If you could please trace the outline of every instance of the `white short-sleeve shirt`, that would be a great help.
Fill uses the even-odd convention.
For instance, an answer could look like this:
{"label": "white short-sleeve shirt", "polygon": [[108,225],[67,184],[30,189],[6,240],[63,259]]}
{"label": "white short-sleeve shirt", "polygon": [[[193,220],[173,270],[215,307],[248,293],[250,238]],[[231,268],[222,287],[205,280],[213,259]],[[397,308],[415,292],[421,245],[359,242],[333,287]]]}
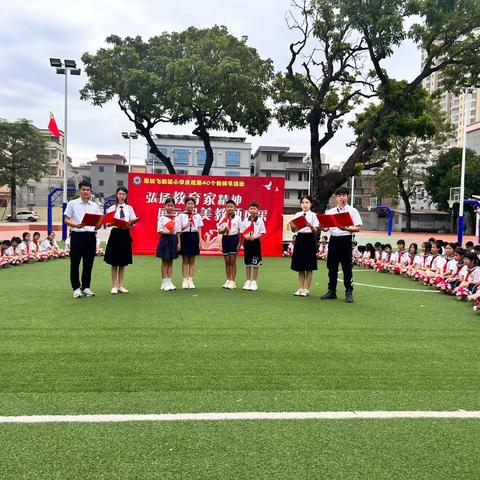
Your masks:
{"label": "white short-sleeve shirt", "polygon": [[[201,215],[197,213],[191,215],[185,212],[179,214],[177,218],[178,225],[181,232],[197,232],[199,228],[203,226],[203,221]],[[192,222],[189,220],[192,219]]]}
{"label": "white short-sleeve shirt", "polygon": [[19,246],[15,247],[11,246],[5,250],[5,255],[8,256],[13,256],[20,255],[21,253]]}
{"label": "white short-sleeve shirt", "polygon": [[445,258],[446,257],[440,256],[442,255],[438,255],[432,259],[430,267],[433,271],[438,269],[441,273],[443,270],[443,268],[447,262]]}
{"label": "white short-sleeve shirt", "polygon": [[[344,208],[335,207],[330,209],[325,212],[327,214],[333,214],[349,212],[352,218],[353,226],[360,226],[364,224],[357,209],[348,204],[346,204]],[[351,233],[340,229],[336,227],[331,227],[333,228],[329,228],[330,234],[333,236],[346,236],[351,235]]]}
{"label": "white short-sleeve shirt", "polygon": [[173,232],[172,231],[173,234],[177,233],[181,230],[180,229],[178,221],[178,217],[174,214],[172,216],[164,215],[159,215],[157,223],[157,232],[159,232],[167,230],[166,226],[169,222],[173,220],[175,222],[175,226]]}
{"label": "white short-sleeve shirt", "polygon": [[[236,235],[240,232],[242,223],[241,219],[239,215],[236,215],[232,218],[230,218],[230,227],[228,233],[224,235]],[[224,230],[228,225],[228,218],[227,220],[225,215],[217,224],[217,229],[220,230]]]}
{"label": "white short-sleeve shirt", "polygon": [[[29,253],[31,254],[36,252],[36,248],[35,244],[31,241],[29,242],[24,242],[20,243],[19,247],[21,254],[25,255]],[[28,247],[27,245],[28,243]]]}
{"label": "white short-sleeve shirt", "polygon": [[241,226],[241,230],[242,234],[251,224],[253,220],[253,231],[248,232],[248,235],[255,236],[261,235],[266,233],[266,230],[264,222],[260,217],[256,217],[255,219],[251,220],[249,216],[242,222]]}
{"label": "white short-sleeve shirt", "polygon": [[471,283],[475,283],[480,282],[480,267],[476,266],[471,269],[469,269],[465,277],[465,280]]}
{"label": "white short-sleeve shirt", "polygon": [[45,239],[40,245],[40,252],[44,252],[54,248],[58,248],[58,245],[55,239],[54,239],[52,243],[47,239]]}
{"label": "white short-sleeve shirt", "polygon": [[[293,219],[300,218],[298,217],[305,216],[306,221],[312,225],[313,227],[318,228],[320,224],[319,223],[318,219],[315,213],[311,211],[307,211],[307,212],[300,211],[295,214]],[[299,233],[312,233],[312,232],[311,228],[307,227],[303,227],[296,232]]]}
{"label": "white short-sleeve shirt", "polygon": [[[107,213],[115,212],[114,217],[114,218],[126,221],[126,222],[130,222],[130,221],[135,219],[136,217],[134,209],[130,206],[131,205],[125,204],[114,205],[110,206],[107,210]],[[121,210],[125,211],[124,212],[124,218],[121,217]],[[115,226],[112,227],[116,228]]]}
{"label": "white short-sleeve shirt", "polygon": [[[81,198],[77,198],[68,202],[64,215],[68,217],[75,223],[80,224],[83,218],[85,213],[89,213],[98,215],[101,214],[100,210],[97,204],[90,200],[88,202],[84,202]],[[94,232],[96,227],[90,226],[85,226],[82,228],[72,228],[72,231],[79,232]]]}

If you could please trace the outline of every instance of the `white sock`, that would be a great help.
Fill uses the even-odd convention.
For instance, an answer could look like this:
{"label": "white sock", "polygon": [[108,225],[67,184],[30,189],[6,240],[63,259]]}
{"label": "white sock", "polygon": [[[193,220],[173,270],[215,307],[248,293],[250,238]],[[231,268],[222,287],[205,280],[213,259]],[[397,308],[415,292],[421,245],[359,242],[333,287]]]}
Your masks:
{"label": "white sock", "polygon": [[188,282],[193,282],[193,277],[188,277]]}

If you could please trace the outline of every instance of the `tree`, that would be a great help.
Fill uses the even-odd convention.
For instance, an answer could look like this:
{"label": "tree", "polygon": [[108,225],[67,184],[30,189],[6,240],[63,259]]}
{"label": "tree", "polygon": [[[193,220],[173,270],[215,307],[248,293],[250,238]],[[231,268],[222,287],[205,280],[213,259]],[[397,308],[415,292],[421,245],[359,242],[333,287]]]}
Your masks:
{"label": "tree", "polygon": [[[442,89],[454,90],[466,85],[477,85],[480,71],[480,36],[475,34],[475,29],[480,28],[480,5],[478,0],[443,1],[431,0],[312,0],[293,5],[300,10],[304,19],[308,17],[314,26],[320,18],[320,28],[305,28],[305,22],[295,24],[302,37],[299,41],[290,45],[292,63],[299,62],[300,54],[309,42],[314,42],[313,52],[321,55],[321,59],[310,60],[313,54],[306,55],[307,61],[303,61],[304,75],[294,73],[291,77],[291,107],[297,102],[315,112],[315,103],[312,95],[306,96],[301,93],[305,86],[314,91],[312,81],[318,86],[324,86],[334,93],[334,101],[326,102],[327,96],[321,103],[329,105],[319,125],[326,128],[321,148],[333,138],[341,120],[361,99],[362,95],[375,96],[380,106],[364,125],[359,133],[353,150],[340,171],[332,171],[322,174],[320,169],[318,151],[314,151],[315,143],[315,132],[310,128],[310,141],[311,155],[314,160],[313,190],[321,208],[325,207],[331,194],[360,168],[369,169],[380,166],[385,162],[371,158],[377,144],[375,134],[383,120],[393,113],[408,114],[417,112],[414,102],[409,100],[417,95],[422,81],[437,71],[443,73]],[[419,74],[411,81],[392,79],[383,64],[401,43],[408,39],[424,52]],[[333,41],[324,33],[325,18],[333,27]],[[292,108],[289,115],[292,120],[303,115],[303,110]],[[306,69],[310,64],[318,69],[316,77]],[[328,60],[330,51],[340,54],[333,58],[333,62]],[[349,37],[340,36],[347,29]],[[338,75],[332,74],[337,67]],[[335,39],[343,39],[338,44]],[[357,91],[362,84],[363,90]]]}
{"label": "tree", "polygon": [[49,168],[49,159],[47,142],[29,120],[24,119],[20,119],[15,122],[10,122],[0,118],[0,185],[6,185],[10,188],[11,202],[11,217],[12,221],[16,221],[16,192],[17,186],[22,187],[31,179],[39,181],[43,174],[48,172]]}
{"label": "tree", "polygon": [[227,27],[215,26],[204,30],[191,27],[180,33],[164,33],[145,42],[139,37],[122,39],[113,35],[106,39],[112,47],[100,49],[94,56],[86,52],[82,58],[89,81],[81,91],[82,100],[90,99],[94,105],[102,105],[114,98],[118,99],[119,106],[136,128],[146,139],[152,152],[164,163],[169,173],[175,173],[175,169],[170,159],[159,151],[153,139],[152,129],[161,122],[169,122],[178,126],[194,121],[195,127],[192,133],[202,139],[207,154],[202,174],[209,175],[213,160],[213,152],[210,140],[210,131],[215,130],[237,131],[240,126],[251,135],[261,134],[267,130],[270,120],[270,112],[266,105],[273,69],[271,59],[262,60],[255,49],[248,46],[246,36],[239,39],[228,33]]}
{"label": "tree", "polygon": [[[385,127],[386,118],[379,126],[375,135],[378,147],[372,155],[372,160],[383,160],[384,164],[379,171],[375,180],[376,189],[378,196],[389,196],[395,199],[401,198],[404,202],[406,215],[406,230],[410,232],[412,212],[410,199],[421,189],[425,179],[425,168],[433,151],[440,149],[446,139],[450,129],[438,104],[429,97],[425,90],[421,101],[417,100],[417,105],[424,108],[423,116],[417,114],[408,116],[390,115],[390,124]],[[381,107],[375,106],[374,111]]]}
{"label": "tree", "polygon": [[[434,202],[438,204],[439,209],[443,211],[447,211],[449,207],[448,202],[450,195],[450,189],[456,187],[460,186],[462,148],[452,148],[439,155],[433,165],[426,169],[426,174],[425,187]],[[480,156],[476,154],[472,149],[466,149],[465,180],[465,195],[468,196],[480,194]]]}

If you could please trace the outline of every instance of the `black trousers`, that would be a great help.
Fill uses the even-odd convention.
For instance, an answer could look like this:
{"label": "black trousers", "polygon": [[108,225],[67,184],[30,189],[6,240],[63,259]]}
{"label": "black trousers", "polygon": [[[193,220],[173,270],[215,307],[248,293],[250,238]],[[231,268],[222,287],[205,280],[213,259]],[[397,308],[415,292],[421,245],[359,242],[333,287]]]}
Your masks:
{"label": "black trousers", "polygon": [[329,277],[328,290],[336,292],[339,264],[341,264],[343,273],[345,290],[349,292],[353,291],[352,268],[352,235],[344,236],[330,236],[328,247],[327,265]]}
{"label": "black trousers", "polygon": [[[91,274],[96,253],[96,236],[94,232],[78,232],[72,231],[71,234],[70,261],[70,278],[72,289],[75,290],[79,288],[90,288],[91,280]],[[80,264],[83,258],[82,279],[80,284],[79,274]]]}

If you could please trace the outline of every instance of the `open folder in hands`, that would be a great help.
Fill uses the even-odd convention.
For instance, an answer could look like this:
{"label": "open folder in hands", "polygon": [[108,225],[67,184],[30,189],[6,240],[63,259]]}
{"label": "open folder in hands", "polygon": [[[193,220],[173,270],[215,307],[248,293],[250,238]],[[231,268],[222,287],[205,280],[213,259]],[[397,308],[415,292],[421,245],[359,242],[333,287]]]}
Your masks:
{"label": "open folder in hands", "polygon": [[330,214],[316,214],[319,221],[321,228],[345,227],[353,226],[353,221],[351,216],[349,212],[342,212],[344,213]]}
{"label": "open folder in hands", "polygon": [[100,224],[101,220],[102,220],[103,216],[100,214],[85,213],[81,222],[81,224],[85,225],[86,226],[91,226],[95,227]]}
{"label": "open folder in hands", "polygon": [[293,225],[296,230],[299,230],[305,227],[307,224],[308,223],[305,216],[303,215],[302,215],[290,221],[289,223]]}

